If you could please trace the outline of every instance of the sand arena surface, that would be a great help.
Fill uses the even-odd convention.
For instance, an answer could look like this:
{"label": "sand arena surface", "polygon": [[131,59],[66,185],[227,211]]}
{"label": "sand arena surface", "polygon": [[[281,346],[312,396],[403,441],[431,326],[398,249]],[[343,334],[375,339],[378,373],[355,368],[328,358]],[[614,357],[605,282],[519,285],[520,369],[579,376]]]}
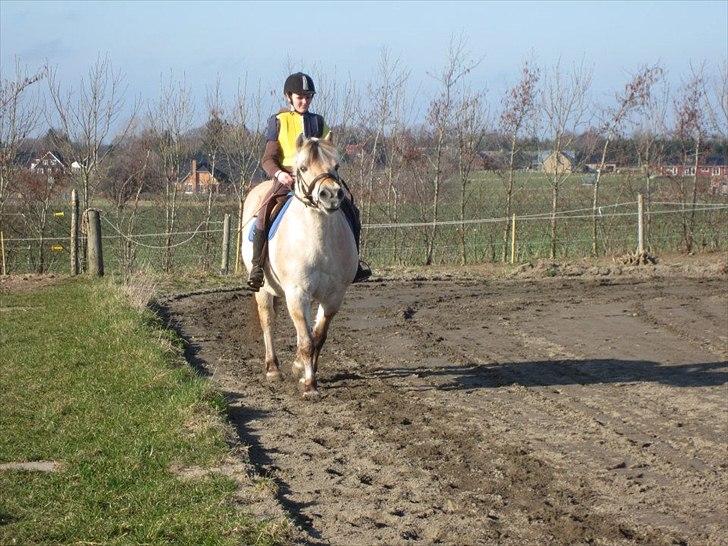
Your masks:
{"label": "sand arena surface", "polygon": [[230,417],[248,451],[252,471],[278,486],[240,493],[262,515],[286,514],[295,522],[294,542],[320,544],[479,543],[728,544],[728,459],[728,300],[725,274],[700,278],[596,276],[498,280],[483,278],[389,279],[352,286],[340,314],[335,318],[320,361],[319,382],[322,398],[314,403],[302,400],[290,372],[296,336],[283,304],[279,309],[276,343],[286,379],[281,383],[266,383],[263,368],[263,347],[250,293],[228,292],[172,298],[165,304],[170,319],[190,342],[189,355],[230,401]]}

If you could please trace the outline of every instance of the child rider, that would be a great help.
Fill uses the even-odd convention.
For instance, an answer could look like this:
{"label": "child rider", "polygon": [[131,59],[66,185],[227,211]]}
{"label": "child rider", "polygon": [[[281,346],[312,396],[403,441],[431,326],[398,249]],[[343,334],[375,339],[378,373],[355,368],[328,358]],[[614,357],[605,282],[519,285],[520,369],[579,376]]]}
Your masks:
{"label": "child rider", "polygon": [[[284,86],[284,94],[290,108],[270,117],[265,131],[266,145],[261,164],[263,169],[273,180],[273,185],[263,200],[257,216],[253,232],[253,247],[252,264],[247,284],[254,291],[258,291],[264,282],[264,250],[268,227],[266,223],[277,197],[289,193],[294,183],[293,172],[296,149],[296,139],[302,134],[307,138],[313,137],[331,139],[331,132],[322,116],[308,111],[316,91],[312,78],[304,73],[299,72],[290,75],[286,80]],[[358,210],[353,203],[350,194],[342,202],[341,209],[352,227],[358,250],[361,227]],[[368,266],[360,261],[353,283],[367,279],[372,274]]]}

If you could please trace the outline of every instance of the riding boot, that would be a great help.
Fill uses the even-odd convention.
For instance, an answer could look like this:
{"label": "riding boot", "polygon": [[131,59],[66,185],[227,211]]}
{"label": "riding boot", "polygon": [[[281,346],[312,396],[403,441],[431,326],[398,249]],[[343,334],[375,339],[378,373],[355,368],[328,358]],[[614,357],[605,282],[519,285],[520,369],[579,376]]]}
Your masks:
{"label": "riding boot", "polygon": [[[342,203],[341,209],[344,213],[352,229],[355,240],[357,251],[359,254],[360,242],[360,235],[361,231],[360,214],[358,208],[354,205],[352,201],[348,199],[344,199]],[[357,271],[354,280],[351,282],[356,283],[365,280],[371,276],[372,272],[370,268],[366,263],[359,259]]]}
{"label": "riding boot", "polygon": [[265,230],[259,230],[253,226],[253,252],[251,262],[251,268],[247,284],[253,292],[257,292],[262,286],[264,282],[264,272],[263,267],[264,259],[263,252],[266,240],[266,235]]}

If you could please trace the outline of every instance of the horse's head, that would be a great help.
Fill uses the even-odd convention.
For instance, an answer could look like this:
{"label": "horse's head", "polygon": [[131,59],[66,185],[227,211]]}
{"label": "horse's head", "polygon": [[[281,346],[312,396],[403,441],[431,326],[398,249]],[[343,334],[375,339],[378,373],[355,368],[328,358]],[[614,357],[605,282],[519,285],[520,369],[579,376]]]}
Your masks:
{"label": "horse's head", "polygon": [[336,148],[329,141],[316,138],[299,138],[297,143],[296,170],[296,182],[294,188],[295,195],[305,203],[326,213],[330,213],[338,210],[344,197],[343,185],[338,173],[339,163],[339,157]]}

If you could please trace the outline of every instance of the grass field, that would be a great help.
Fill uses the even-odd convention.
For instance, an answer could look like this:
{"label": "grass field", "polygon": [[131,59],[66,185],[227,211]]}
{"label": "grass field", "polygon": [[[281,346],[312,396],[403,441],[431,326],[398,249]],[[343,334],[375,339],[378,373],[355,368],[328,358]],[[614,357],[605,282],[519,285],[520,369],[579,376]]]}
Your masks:
{"label": "grass field", "polygon": [[0,463],[50,461],[58,464],[56,472],[0,471],[0,544],[209,544],[272,543],[270,529],[234,506],[235,481],[214,473],[198,479],[181,481],[170,468],[194,466],[205,468],[220,464],[228,452],[219,415],[223,405],[220,397],[211,392],[180,357],[180,341],[163,328],[151,312],[132,309],[111,283],[67,280],[39,290],[1,294],[0,307]]}
{"label": "grass field", "polygon": [[[223,214],[230,213],[235,223],[237,204],[234,199],[220,197],[214,205],[210,233],[189,233],[200,227],[205,215],[205,198],[195,199],[185,198],[180,201],[176,231],[181,232],[173,236],[175,270],[216,272],[220,264]],[[465,213],[466,219],[486,219],[490,221],[467,225],[464,234],[467,258],[470,263],[497,261],[502,256],[503,246],[504,214],[505,191],[502,180],[493,172],[475,172],[469,185]],[[639,192],[646,193],[645,177],[610,175],[602,178],[601,202],[603,215],[599,222],[598,241],[601,254],[615,255],[636,249],[636,199]],[[575,211],[566,214],[570,217],[559,219],[557,229],[557,259],[572,259],[591,255],[591,218],[592,188],[581,174],[573,174],[561,186],[558,211]],[[364,257],[375,266],[396,265],[418,265],[425,262],[427,227],[373,228],[364,230]],[[164,236],[159,234],[164,232],[164,213],[160,203],[143,202],[133,233],[146,235],[134,238],[134,266],[143,270],[158,271],[162,268]],[[654,204],[646,236],[651,253],[672,252],[683,249],[683,214],[675,213],[676,206]],[[518,172],[512,210],[519,217],[548,214],[551,209],[551,189],[546,175],[535,172]],[[549,218],[542,217],[537,219],[520,219],[517,228],[517,260],[521,262],[548,257],[550,248]],[[728,210],[697,211],[694,232],[695,250],[721,250],[727,247]],[[124,241],[111,225],[117,223],[113,207],[106,201],[95,204],[104,211],[106,220],[103,224],[106,269],[119,272]],[[455,264],[460,262],[460,226],[440,226],[435,241],[434,263]],[[652,202],[688,202],[691,179],[656,179],[651,182]],[[38,242],[10,240],[7,246],[10,271],[33,271],[37,266]],[[438,216],[441,222],[459,219],[459,187],[451,180],[444,189]],[[49,241],[44,244],[50,271],[67,271],[69,261],[67,241]],[[392,222],[390,202],[374,201],[370,216],[362,210],[362,218],[368,218],[371,224]],[[53,209],[65,212],[64,217],[51,219],[50,235],[66,238],[69,230],[69,212],[66,204],[60,203]],[[396,223],[430,221],[414,203],[400,205]],[[708,190],[708,180],[701,180],[698,202],[716,204],[728,204],[727,196],[712,196]],[[16,239],[24,234],[16,228],[5,235]],[[49,251],[52,243],[61,243],[65,247],[57,252]]]}

